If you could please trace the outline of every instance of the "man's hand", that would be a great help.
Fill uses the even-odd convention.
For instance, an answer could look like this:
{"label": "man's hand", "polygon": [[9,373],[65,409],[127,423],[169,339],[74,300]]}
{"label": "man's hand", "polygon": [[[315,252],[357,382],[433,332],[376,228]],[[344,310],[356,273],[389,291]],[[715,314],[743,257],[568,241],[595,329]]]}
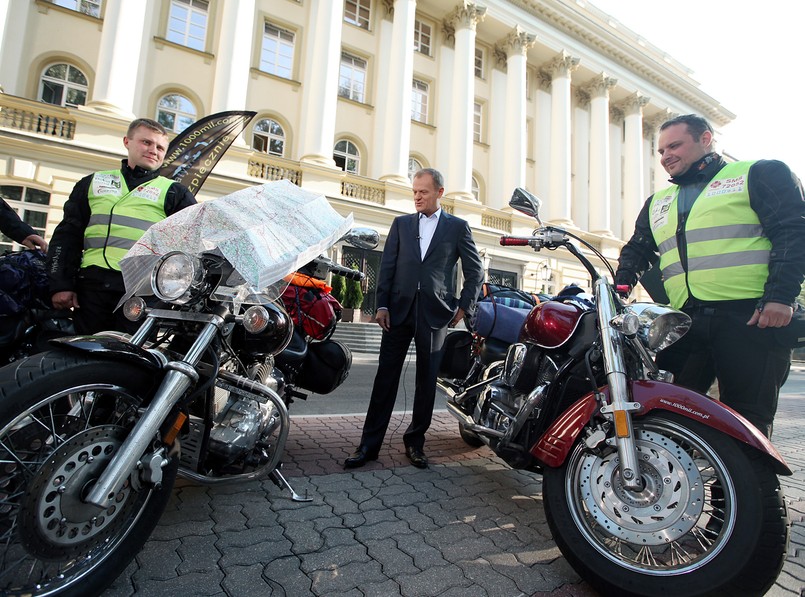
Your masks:
{"label": "man's hand", "polygon": [[459,307],[456,313],[450,323],[448,327],[454,327],[460,322],[464,319],[465,313],[463,309]]}
{"label": "man's hand", "polygon": [[747,325],[756,325],[760,328],[765,328],[769,327],[774,328],[787,326],[791,321],[793,313],[793,308],[789,305],[772,302],[768,302],[763,305],[762,311],[756,309],[753,315],[747,323]]}
{"label": "man's hand", "polygon": [[385,331],[389,331],[390,327],[390,315],[388,309],[378,309],[375,316],[376,321],[381,328]]}
{"label": "man's hand", "polygon": [[59,309],[80,308],[77,299],[77,294],[72,291],[61,291],[53,294],[51,300],[54,308]]}
{"label": "man's hand", "polygon": [[41,236],[34,234],[28,236],[20,243],[29,249],[40,249],[41,251],[46,253],[48,249],[48,244]]}

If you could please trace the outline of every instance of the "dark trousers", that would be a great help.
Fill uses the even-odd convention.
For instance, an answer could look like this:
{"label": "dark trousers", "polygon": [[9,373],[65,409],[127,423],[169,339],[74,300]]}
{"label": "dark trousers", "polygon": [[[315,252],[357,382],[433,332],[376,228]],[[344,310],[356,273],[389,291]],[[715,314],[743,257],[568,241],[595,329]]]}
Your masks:
{"label": "dark trousers", "polygon": [[410,344],[414,339],[416,351],[416,369],[412,419],[402,438],[406,447],[423,448],[425,439],[425,434],[431,423],[435,399],[436,381],[444,348],[447,326],[437,329],[430,328],[416,302],[402,325],[393,326],[382,336],[378,367],[360,444],[367,446],[369,453],[377,453],[382,445],[391,417],[395,403],[400,379]]}
{"label": "dark trousers", "polygon": [[771,437],[780,388],[787,378],[790,366],[792,351],[779,344],[772,329],[745,325],[754,311],[754,305],[748,306],[744,305],[734,308],[697,307],[685,310],[692,318],[691,330],[680,340],[657,355],[658,366],[674,373],[674,383],[705,394],[716,378],[718,382],[720,400],[743,415],[768,437]]}
{"label": "dark trousers", "polygon": [[120,272],[95,267],[80,271],[76,292],[80,308],[74,310],[73,315],[75,330],[77,334],[85,335],[107,330],[114,330],[133,334],[142,322],[134,323],[126,319],[122,313],[122,309],[114,310],[124,293],[123,277]]}

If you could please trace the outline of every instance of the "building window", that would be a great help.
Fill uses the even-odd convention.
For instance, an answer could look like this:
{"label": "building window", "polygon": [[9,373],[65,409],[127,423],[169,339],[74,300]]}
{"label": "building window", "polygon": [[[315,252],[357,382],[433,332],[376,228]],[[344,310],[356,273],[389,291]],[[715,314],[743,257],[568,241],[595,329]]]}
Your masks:
{"label": "building window", "polygon": [[262,119],[256,123],[253,129],[253,133],[252,148],[256,151],[262,152],[282,157],[284,153],[285,137],[284,131],[280,124],[271,119]]}
{"label": "building window", "polygon": [[517,273],[493,269],[488,269],[487,281],[492,284],[507,286],[513,288],[517,288],[518,286],[517,281],[518,277]]}
{"label": "building window", "polygon": [[169,94],[162,97],[157,104],[157,113],[156,120],[168,130],[179,133],[195,122],[197,111],[193,103],[187,98],[179,94]]}
{"label": "building window", "polygon": [[339,81],[339,96],[363,103],[365,98],[365,94],[367,61],[342,51]]}
{"label": "building window", "polygon": [[414,79],[412,89],[412,104],[411,119],[423,123],[427,123],[428,117],[428,102],[429,88],[428,84],[420,80]]}
{"label": "building window", "polygon": [[416,159],[412,157],[409,157],[408,164],[408,177],[413,183],[413,178],[416,173],[423,168],[422,164]]}
{"label": "building window", "polygon": [[473,176],[471,179],[471,192],[476,201],[480,201],[480,186],[478,180]]}
{"label": "building window", "polygon": [[266,21],[264,29],[260,61],[260,70],[287,79],[292,79],[295,36],[293,32],[278,27]]}
{"label": "building window", "polygon": [[337,166],[343,170],[355,174],[359,173],[360,154],[356,145],[348,140],[341,140],[334,146],[333,158]]}
{"label": "building window", "polygon": [[171,0],[167,35],[166,37],[169,41],[204,52],[208,19],[209,2],[205,0]]}
{"label": "building window", "polygon": [[78,12],[94,17],[100,18],[101,12],[101,0],[52,0],[54,4]]}
{"label": "building window", "polygon": [[73,107],[86,104],[88,85],[87,79],[83,72],[70,64],[53,64],[46,68],[40,81],[39,99],[46,103],[62,106],[69,106]]}
{"label": "building window", "polygon": [[368,30],[370,21],[370,0],[346,0],[344,6],[344,20],[349,23]]}
{"label": "building window", "polygon": [[415,20],[414,37],[414,50],[425,55],[430,56],[431,54],[432,40],[432,29],[431,25],[417,19]]}
{"label": "building window", "polygon": [[476,47],[475,52],[474,70],[476,78],[484,79],[484,62],[485,54],[483,48]]}
{"label": "building window", "polygon": [[483,113],[483,105],[478,102],[474,102],[473,125],[473,140],[480,143],[482,139]]}
{"label": "building window", "polygon": [[[49,210],[50,193],[40,190],[21,186],[7,185],[0,185],[0,197],[13,209],[20,215],[21,219],[32,227],[36,233],[44,238]],[[13,241],[4,234],[0,234],[0,251],[13,250]]]}

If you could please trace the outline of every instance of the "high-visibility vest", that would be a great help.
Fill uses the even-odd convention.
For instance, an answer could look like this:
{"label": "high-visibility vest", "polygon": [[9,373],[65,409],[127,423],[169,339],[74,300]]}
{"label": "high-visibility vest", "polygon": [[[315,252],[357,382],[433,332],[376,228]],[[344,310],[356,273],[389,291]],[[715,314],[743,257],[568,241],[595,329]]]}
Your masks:
{"label": "high-visibility vest", "polygon": [[660,267],[666,291],[674,308],[681,308],[690,296],[703,301],[717,301],[762,298],[767,277],[771,243],[764,235],[762,226],[756,213],[751,207],[748,189],[749,170],[754,162],[734,162],[723,167],[701,192],[693,204],[684,226],[684,240],[687,252],[686,267],[682,265],[677,239],[678,215],[677,202],[679,187],[675,185],[654,194],[649,210],[650,226],[660,254]]}
{"label": "high-visibility vest", "polygon": [[120,270],[119,261],[153,223],[163,220],[166,216],[164,205],[167,192],[174,181],[164,177],[159,176],[133,189],[129,190],[121,171],[97,171],[93,176],[88,195],[90,210],[90,219],[84,234],[84,249],[81,267],[97,266],[107,269]]}

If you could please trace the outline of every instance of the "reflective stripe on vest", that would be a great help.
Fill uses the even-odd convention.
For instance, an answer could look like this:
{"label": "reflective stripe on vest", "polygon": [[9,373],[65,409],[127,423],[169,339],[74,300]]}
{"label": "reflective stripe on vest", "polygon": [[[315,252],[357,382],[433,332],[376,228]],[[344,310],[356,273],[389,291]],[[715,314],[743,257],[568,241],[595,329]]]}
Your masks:
{"label": "reflective stripe on vest", "polygon": [[679,188],[675,185],[654,194],[649,211],[651,229],[660,254],[660,265],[665,288],[673,307],[680,308],[690,296],[705,301],[737,300],[761,297],[768,274],[768,266],[771,243],[763,234],[763,230],[756,213],[751,208],[748,191],[749,170],[754,162],[736,162],[725,166],[708,184],[696,199],[685,224],[685,245],[687,252],[687,268],[683,266],[677,244],[676,230],[678,226],[677,198]]}
{"label": "reflective stripe on vest", "polygon": [[91,214],[84,236],[84,250],[81,267],[97,266],[108,269],[120,270],[119,261],[153,223],[163,220],[166,216],[164,209],[165,198],[168,190],[174,181],[160,176],[129,191],[120,171],[104,171],[95,173],[89,189],[88,198]]}

